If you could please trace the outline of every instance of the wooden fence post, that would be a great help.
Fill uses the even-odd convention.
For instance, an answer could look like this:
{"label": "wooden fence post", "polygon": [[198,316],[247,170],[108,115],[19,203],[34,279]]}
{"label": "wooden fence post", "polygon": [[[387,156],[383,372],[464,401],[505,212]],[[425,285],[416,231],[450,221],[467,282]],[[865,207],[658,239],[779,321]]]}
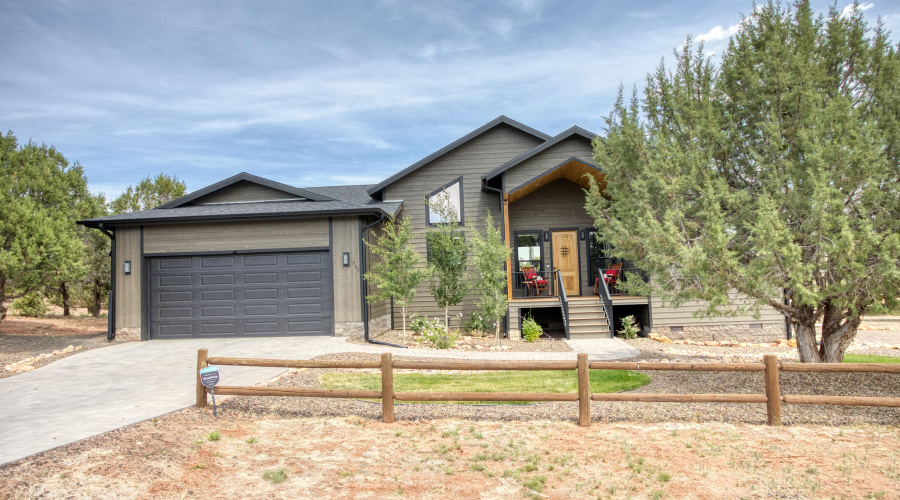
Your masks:
{"label": "wooden fence post", "polygon": [[776,355],[770,354],[764,355],[765,373],[765,387],[767,402],[767,423],[771,426],[778,426],[782,425],[781,418],[781,399],[779,375],[779,367]]}
{"label": "wooden fence post", "polygon": [[591,398],[590,391],[589,366],[587,353],[578,353],[577,358],[577,365],[579,401],[579,425],[585,427],[589,427],[591,422],[590,409]]}
{"label": "wooden fence post", "polygon": [[203,408],[207,406],[206,388],[202,385],[200,377],[200,370],[207,367],[208,349],[202,348],[198,350],[196,381],[196,408]]}
{"label": "wooden fence post", "polygon": [[395,420],[394,415],[394,395],[393,378],[392,357],[392,353],[382,353],[382,365],[381,369],[382,375],[382,392],[383,422],[392,424]]}

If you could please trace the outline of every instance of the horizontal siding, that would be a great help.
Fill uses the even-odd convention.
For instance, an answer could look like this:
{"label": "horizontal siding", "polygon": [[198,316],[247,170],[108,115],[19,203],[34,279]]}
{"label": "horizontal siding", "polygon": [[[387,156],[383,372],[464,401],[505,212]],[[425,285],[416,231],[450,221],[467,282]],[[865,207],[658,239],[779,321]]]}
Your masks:
{"label": "horizontal siding", "polygon": [[207,251],[252,250],[291,248],[329,247],[329,226],[328,219],[262,221],[250,221],[160,225],[145,226],[144,235],[144,253],[202,252]]}
{"label": "horizontal siding", "polygon": [[[723,325],[759,323],[784,323],[784,316],[771,306],[763,306],[759,312],[760,316],[756,319],[752,313],[732,316],[694,317],[694,313],[701,310],[705,307],[704,303],[699,301],[689,301],[676,308],[669,305],[658,298],[651,297],[651,309],[654,328],[676,326]],[[732,294],[733,300],[739,300],[737,294]]]}
{"label": "horizontal siding", "polygon": [[[377,241],[377,236],[384,224],[380,224],[371,228],[367,231],[365,236],[366,240],[369,245],[366,245],[366,269],[371,270],[373,265],[380,259],[371,249],[370,245]],[[392,312],[390,299],[385,299],[369,304],[369,318],[370,320],[379,318]],[[368,285],[368,293],[372,294],[377,292],[377,288],[369,283]]]}
{"label": "horizontal siding", "polygon": [[298,196],[275,189],[246,181],[240,181],[195,200],[195,204],[202,205],[216,203],[229,203],[259,201],[293,199],[298,199]]}
{"label": "horizontal siding", "polygon": [[[463,177],[463,212],[468,219],[475,222],[475,228],[481,227],[481,221],[486,210],[490,211],[495,221],[500,224],[499,195],[495,193],[482,193],[480,176],[540,144],[540,140],[507,125],[500,125],[391,184],[385,189],[385,200],[404,200],[401,215],[410,215],[414,235],[412,243],[423,258],[423,267],[426,254],[425,234],[426,230],[426,196],[455,179]],[[437,307],[424,282],[417,290],[416,295],[408,310],[424,316],[443,317],[443,310]],[[462,313],[466,319],[476,307],[478,296],[473,293],[460,305],[449,308],[452,315]],[[400,324],[400,307],[394,310],[395,324]],[[474,228],[463,226],[462,230],[466,231]]]}
{"label": "horizontal siding", "polygon": [[547,171],[572,157],[576,157],[590,164],[594,164],[592,147],[590,141],[580,136],[573,136],[528,159],[504,173],[506,190],[509,192],[541,175]]}
{"label": "horizontal siding", "polygon": [[[568,180],[559,179],[511,204],[509,209],[510,229],[510,238],[514,240],[516,231],[528,231],[533,230],[550,231],[554,229],[578,229],[579,275],[582,295],[590,295],[593,290],[593,285],[587,277],[588,254],[585,241],[580,239],[581,230],[593,229],[594,222],[584,209],[586,199],[582,187]],[[542,239],[542,252],[546,271],[552,269],[552,241],[546,241]],[[514,247],[512,258],[516,258]]]}

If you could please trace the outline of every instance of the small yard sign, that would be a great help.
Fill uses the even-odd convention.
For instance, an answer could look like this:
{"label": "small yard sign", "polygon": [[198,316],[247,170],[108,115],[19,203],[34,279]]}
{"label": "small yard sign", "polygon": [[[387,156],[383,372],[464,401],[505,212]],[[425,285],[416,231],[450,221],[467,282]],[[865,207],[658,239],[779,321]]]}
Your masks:
{"label": "small yard sign", "polygon": [[219,371],[217,367],[213,366],[209,366],[200,370],[200,375],[201,383],[206,387],[212,389],[218,383],[219,379]]}
{"label": "small yard sign", "polygon": [[210,389],[210,391],[212,398],[214,416],[217,416],[217,410],[215,400],[214,388],[219,380],[219,371],[217,367],[213,366],[208,366],[199,370],[200,380],[202,385]]}

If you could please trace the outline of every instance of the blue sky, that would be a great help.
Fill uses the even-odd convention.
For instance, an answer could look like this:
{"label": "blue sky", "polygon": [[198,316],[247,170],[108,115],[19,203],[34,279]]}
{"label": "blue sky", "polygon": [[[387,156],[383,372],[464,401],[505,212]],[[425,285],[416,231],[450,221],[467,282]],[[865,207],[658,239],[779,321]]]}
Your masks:
{"label": "blue sky", "polygon": [[[709,50],[721,52],[742,15],[753,9],[750,1],[662,1],[652,2],[508,0],[477,2],[440,2],[425,0],[339,1],[186,1],[0,0],[0,41],[0,130],[12,130],[22,143],[29,139],[54,145],[70,160],[82,163],[92,191],[113,196],[151,173],[178,175],[192,191],[242,171],[299,186],[375,183],[502,114],[553,135],[575,124],[601,134],[619,84],[636,85],[691,34],[704,39]],[[883,0],[862,4],[871,25],[880,15],[896,41],[900,32],[900,5]],[[825,13],[831,2],[815,1],[815,10]]]}

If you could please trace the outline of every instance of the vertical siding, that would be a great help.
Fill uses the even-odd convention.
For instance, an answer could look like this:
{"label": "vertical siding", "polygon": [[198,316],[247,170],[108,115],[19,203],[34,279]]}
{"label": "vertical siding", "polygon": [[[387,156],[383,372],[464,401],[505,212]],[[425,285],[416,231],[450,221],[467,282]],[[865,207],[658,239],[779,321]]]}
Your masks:
{"label": "vertical siding", "polygon": [[[584,209],[586,198],[582,187],[566,179],[559,179],[511,204],[509,209],[510,225],[510,236],[513,241],[513,259],[515,259],[515,232],[532,230],[549,231],[553,229],[578,229],[577,240],[579,268],[579,277],[582,295],[590,295],[593,290],[593,283],[586,278],[588,259],[585,241],[580,239],[581,231],[593,228],[594,222]],[[552,269],[552,241],[546,241],[542,239],[542,252],[546,271]]]}
{"label": "vertical siding", "polygon": [[[335,323],[362,321],[361,316],[360,268],[359,249],[359,217],[334,217],[332,221],[332,239],[333,251]],[[344,252],[350,252],[350,267],[343,267],[342,257]]]}
{"label": "vertical siding", "polygon": [[[116,291],[116,323],[115,328],[141,328],[141,265],[141,232],[139,226],[123,226],[115,228],[116,246]],[[124,261],[130,261],[132,265],[132,273],[126,276],[123,271],[123,265]]]}
{"label": "vertical siding", "polygon": [[593,151],[590,141],[580,136],[572,136],[530,158],[504,173],[506,190],[511,191],[520,186],[543,174],[548,170],[571,158],[576,157],[588,163],[593,164]]}
{"label": "vertical siding", "polygon": [[[480,176],[540,144],[541,140],[507,125],[500,125],[400,179],[386,188],[385,199],[403,201],[402,215],[410,215],[414,235],[413,244],[424,258],[426,254],[425,234],[427,230],[425,197],[430,193],[461,176],[463,184],[463,211],[465,216],[475,223],[475,228],[481,227],[481,221],[486,210],[490,211],[495,221],[500,224],[499,195],[495,193],[482,193]],[[416,296],[408,311],[433,317],[443,317],[443,310],[437,307],[425,283],[417,289]],[[465,319],[476,307],[478,296],[473,293],[460,305],[450,309],[451,314],[463,313]],[[399,325],[401,312],[398,307],[394,312],[395,323]],[[464,225],[463,231],[474,229]]]}

